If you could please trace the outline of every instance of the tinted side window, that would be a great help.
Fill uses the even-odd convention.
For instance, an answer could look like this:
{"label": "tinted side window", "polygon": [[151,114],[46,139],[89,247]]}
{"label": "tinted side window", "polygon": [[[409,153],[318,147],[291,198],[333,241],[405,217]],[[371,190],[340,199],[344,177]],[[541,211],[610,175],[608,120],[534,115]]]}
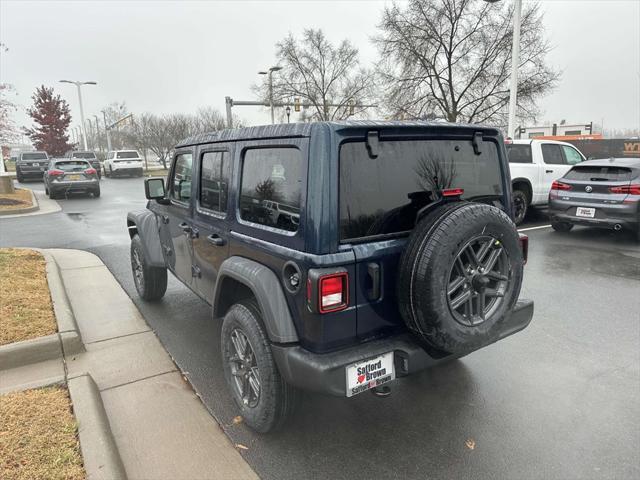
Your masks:
{"label": "tinted side window", "polygon": [[172,178],[170,184],[170,197],[180,201],[187,202],[189,201],[191,194],[192,162],[192,156],[189,152],[188,154],[181,154],[176,157],[175,165]]}
{"label": "tinted side window", "polygon": [[242,167],[242,173],[240,203],[240,215],[241,219],[284,230],[294,232],[298,229],[300,214],[300,200],[302,183],[301,174],[301,152],[295,148],[258,148],[246,150]]}
{"label": "tinted side window", "polygon": [[201,165],[200,196],[200,207],[210,210],[223,213],[227,211],[228,181],[228,152],[207,152],[202,155]]}
{"label": "tinted side window", "polygon": [[532,163],[532,159],[531,146],[529,145],[514,144],[506,146],[508,157],[508,161],[511,163]]}
{"label": "tinted side window", "polygon": [[551,144],[543,144],[542,147],[543,161],[547,164],[565,164],[564,158],[559,145]]}
{"label": "tinted side window", "polygon": [[566,160],[569,165],[575,165],[582,162],[583,158],[577,150],[571,147],[567,146],[562,146]]}

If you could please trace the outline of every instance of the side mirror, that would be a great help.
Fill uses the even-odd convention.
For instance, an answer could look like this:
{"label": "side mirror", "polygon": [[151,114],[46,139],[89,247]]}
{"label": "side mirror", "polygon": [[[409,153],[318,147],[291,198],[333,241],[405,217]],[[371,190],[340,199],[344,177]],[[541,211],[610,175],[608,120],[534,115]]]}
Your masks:
{"label": "side mirror", "polygon": [[165,184],[163,178],[147,178],[144,183],[145,189],[145,195],[147,199],[152,200],[161,200],[165,199],[166,192],[165,191]]}

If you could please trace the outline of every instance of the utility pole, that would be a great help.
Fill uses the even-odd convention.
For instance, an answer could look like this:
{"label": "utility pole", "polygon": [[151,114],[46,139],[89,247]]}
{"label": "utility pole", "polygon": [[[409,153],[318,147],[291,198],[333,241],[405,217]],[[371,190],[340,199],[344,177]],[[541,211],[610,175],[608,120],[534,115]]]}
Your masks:
{"label": "utility pole", "polygon": [[509,105],[508,128],[508,137],[514,138],[514,132],[516,120],[517,99],[518,70],[520,51],[520,36],[521,22],[522,0],[514,0],[513,36],[512,51],[512,61],[510,87]]}
{"label": "utility pole", "polygon": [[273,88],[273,72],[278,71],[283,68],[279,66],[271,66],[268,71],[261,71],[257,74],[264,75],[268,75],[269,89],[269,101],[271,113],[271,123],[273,124],[275,123],[274,112]]}
{"label": "utility pole", "polygon": [[107,152],[111,151],[112,149],[111,144],[110,131],[109,127],[107,123],[106,113],[103,109],[102,114],[103,112],[103,118],[105,126],[106,137],[107,145]]}
{"label": "utility pole", "polygon": [[76,85],[77,88],[79,104],[81,120],[81,128],[84,147],[84,150],[88,150],[87,137],[86,138],[85,121],[83,107],[81,91],[81,85],[98,85],[95,81],[84,82],[76,81],[64,80],[60,80],[60,83],[68,83]]}

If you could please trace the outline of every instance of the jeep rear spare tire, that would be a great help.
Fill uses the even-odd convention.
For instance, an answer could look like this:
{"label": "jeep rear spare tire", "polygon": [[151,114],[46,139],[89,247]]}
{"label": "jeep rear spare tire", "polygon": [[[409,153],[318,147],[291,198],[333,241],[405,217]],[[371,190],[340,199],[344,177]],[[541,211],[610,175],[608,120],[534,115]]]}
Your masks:
{"label": "jeep rear spare tire", "polygon": [[420,341],[448,353],[463,354],[497,340],[502,323],[517,301],[522,281],[523,260],[517,231],[513,222],[506,213],[496,207],[478,203],[457,202],[438,208],[423,218],[414,229],[400,260],[397,293],[400,312],[408,328]]}

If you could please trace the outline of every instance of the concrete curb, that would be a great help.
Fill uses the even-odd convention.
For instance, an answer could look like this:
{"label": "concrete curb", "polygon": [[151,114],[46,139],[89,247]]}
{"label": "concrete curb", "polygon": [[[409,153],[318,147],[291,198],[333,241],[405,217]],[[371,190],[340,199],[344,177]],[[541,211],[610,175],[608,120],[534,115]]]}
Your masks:
{"label": "concrete curb", "polygon": [[56,333],[46,336],[37,338],[13,343],[6,345],[0,346],[0,371],[40,362],[57,358],[62,358],[62,350],[59,335]]}
{"label": "concrete curb", "polygon": [[5,370],[53,359],[63,358],[63,354],[69,356],[85,351],[84,345],[81,339],[72,309],[67,296],[57,263],[52,255],[43,249],[32,249],[41,253],[47,262],[46,267],[47,279],[57,325],[58,332],[50,335],[0,346],[0,370]]}
{"label": "concrete curb", "polygon": [[127,476],[112,433],[101,395],[95,382],[89,374],[84,375],[68,380],[68,386],[73,406],[74,413],[77,420],[80,443],[84,464],[88,480],[102,480],[121,479],[126,480]]}
{"label": "concrete curb", "polygon": [[8,210],[4,210],[0,211],[0,216],[9,215],[16,215],[33,212],[39,210],[39,204],[37,199],[32,190],[28,189],[31,195],[32,206],[19,209]]}
{"label": "concrete curb", "polygon": [[44,256],[47,263],[46,267],[47,279],[61,343],[65,355],[73,355],[85,351],[84,345],[82,341],[76,321],[63,282],[58,265],[53,255],[45,250],[37,249]]}

